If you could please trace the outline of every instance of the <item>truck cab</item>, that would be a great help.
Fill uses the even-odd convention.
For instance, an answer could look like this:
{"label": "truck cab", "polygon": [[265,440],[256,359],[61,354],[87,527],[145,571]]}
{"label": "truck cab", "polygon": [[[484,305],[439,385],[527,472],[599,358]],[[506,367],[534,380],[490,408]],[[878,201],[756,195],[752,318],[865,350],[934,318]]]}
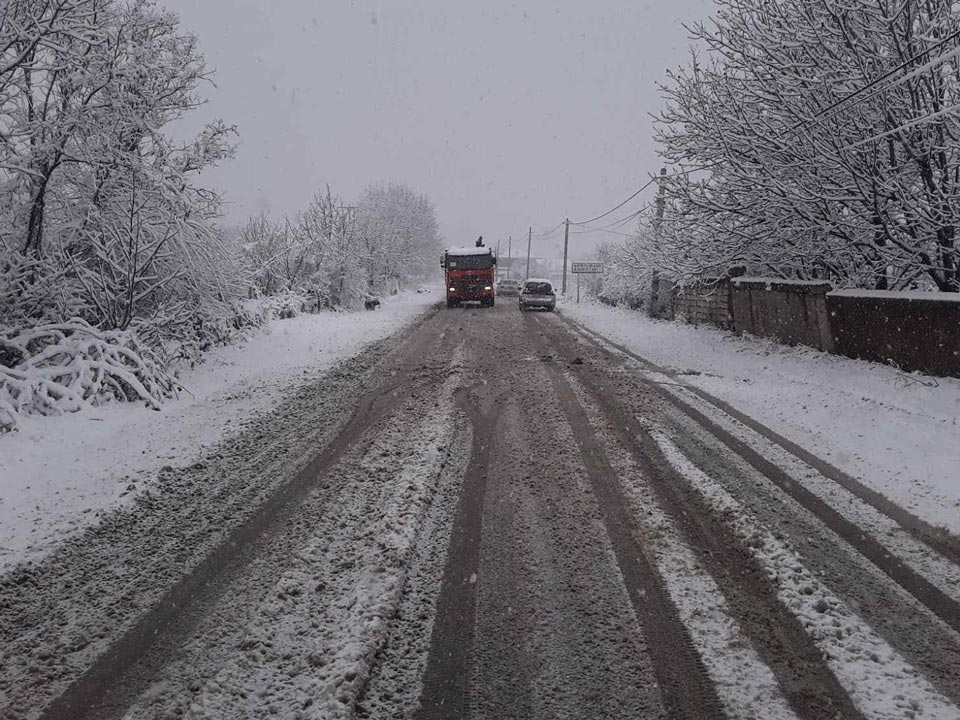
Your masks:
{"label": "truck cab", "polygon": [[441,258],[441,266],[445,272],[445,280],[447,308],[459,307],[463,302],[478,302],[483,307],[493,307],[495,303],[494,282],[494,269],[496,265],[496,257],[491,248],[480,246],[475,247],[452,247],[445,250]]}

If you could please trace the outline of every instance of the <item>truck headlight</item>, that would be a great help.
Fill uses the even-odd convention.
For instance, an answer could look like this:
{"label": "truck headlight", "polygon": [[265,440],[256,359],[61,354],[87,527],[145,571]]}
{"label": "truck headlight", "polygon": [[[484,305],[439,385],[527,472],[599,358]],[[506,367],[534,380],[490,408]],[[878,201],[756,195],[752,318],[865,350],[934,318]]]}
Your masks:
{"label": "truck headlight", "polygon": [[492,290],[492,286],[485,286],[484,289],[486,291],[490,291]]}
{"label": "truck headlight", "polygon": [[450,287],[449,290],[451,292],[455,292],[456,290],[456,288],[454,287]]}

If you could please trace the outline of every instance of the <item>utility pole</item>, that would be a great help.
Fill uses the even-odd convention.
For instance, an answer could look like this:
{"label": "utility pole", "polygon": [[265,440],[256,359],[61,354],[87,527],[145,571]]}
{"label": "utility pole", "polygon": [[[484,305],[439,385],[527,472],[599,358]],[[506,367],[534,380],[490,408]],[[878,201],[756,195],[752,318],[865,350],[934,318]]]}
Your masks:
{"label": "utility pole", "polygon": [[512,234],[508,238],[508,260],[507,277],[510,278],[512,274]]}
{"label": "utility pole", "polygon": [[[562,294],[565,298],[567,287],[567,270],[568,250],[569,230],[570,222],[567,217],[565,220],[564,247],[563,258],[563,269]],[[578,278],[578,303],[579,301],[579,276]]]}
{"label": "utility pole", "polygon": [[[657,318],[661,317],[659,289],[660,280],[658,271],[654,270],[651,273],[649,314],[653,317]],[[658,189],[658,193],[656,203],[656,212],[655,229],[658,245],[662,238],[662,225],[665,208],[665,186],[662,182]],[[660,170],[661,179],[666,175],[667,170],[665,167]]]}
{"label": "utility pole", "polygon": [[530,276],[530,259],[531,255],[532,233],[532,225],[528,232],[528,246],[526,266],[526,277],[529,278]]}
{"label": "utility pole", "polygon": [[[661,183],[659,186],[656,204],[656,228],[659,235],[664,216],[665,204],[665,185]],[[660,176],[663,177],[667,175],[667,170],[665,167],[660,169]]]}

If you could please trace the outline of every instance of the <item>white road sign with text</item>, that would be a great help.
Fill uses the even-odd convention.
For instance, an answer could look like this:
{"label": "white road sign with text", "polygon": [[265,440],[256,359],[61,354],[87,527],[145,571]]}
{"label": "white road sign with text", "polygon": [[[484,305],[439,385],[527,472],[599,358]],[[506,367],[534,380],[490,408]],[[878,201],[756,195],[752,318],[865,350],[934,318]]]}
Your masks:
{"label": "white road sign with text", "polygon": [[603,263],[599,262],[572,262],[572,273],[581,273],[585,274],[590,273],[603,273]]}

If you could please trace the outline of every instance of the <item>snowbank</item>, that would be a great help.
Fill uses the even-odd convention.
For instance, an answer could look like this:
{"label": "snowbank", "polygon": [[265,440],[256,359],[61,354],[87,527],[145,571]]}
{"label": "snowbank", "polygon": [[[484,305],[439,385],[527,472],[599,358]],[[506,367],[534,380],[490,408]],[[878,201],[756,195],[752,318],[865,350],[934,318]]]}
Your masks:
{"label": "snowbank", "polygon": [[0,572],[20,561],[37,557],[72,533],[92,523],[104,511],[133,497],[136,491],[163,467],[189,465],[199,460],[206,450],[238,431],[243,419],[273,409],[288,392],[306,380],[322,374],[338,361],[358,352],[364,346],[401,328],[440,297],[435,293],[410,293],[386,300],[377,312],[325,313],[272,321],[245,342],[210,351],[204,363],[180,376],[186,392],[157,411],[132,403],[112,404],[60,417],[22,417],[18,431],[0,437]]}
{"label": "snowbank", "polygon": [[587,303],[565,305],[562,312],[657,364],[680,371],[684,379],[734,406],[928,521],[960,533],[960,419],[960,380],[908,375],[886,366],[830,355],[810,349],[739,337],[716,329],[652,320],[636,312]]}

